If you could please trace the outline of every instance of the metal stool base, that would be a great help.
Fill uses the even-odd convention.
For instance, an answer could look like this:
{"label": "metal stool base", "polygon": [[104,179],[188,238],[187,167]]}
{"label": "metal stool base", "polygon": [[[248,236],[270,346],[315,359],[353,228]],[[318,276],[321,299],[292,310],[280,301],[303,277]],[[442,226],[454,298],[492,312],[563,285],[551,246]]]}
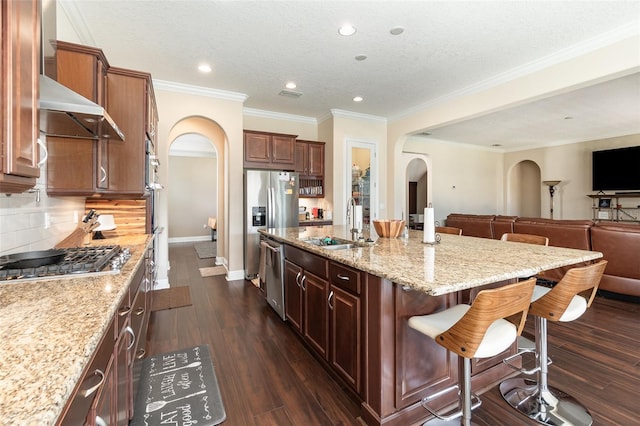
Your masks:
{"label": "metal stool base", "polygon": [[548,426],[559,426],[582,425],[587,426],[592,425],[592,418],[588,410],[573,397],[555,388],[548,386],[546,391],[541,391],[535,380],[524,378],[514,378],[503,381],[500,385],[500,392],[505,400],[514,408],[531,419]]}
{"label": "metal stool base", "polygon": [[[435,418],[423,423],[422,426],[458,426],[462,425],[461,420],[460,418],[456,419],[448,420],[449,421],[436,418]],[[476,422],[472,422],[468,424],[471,426],[479,426]]]}

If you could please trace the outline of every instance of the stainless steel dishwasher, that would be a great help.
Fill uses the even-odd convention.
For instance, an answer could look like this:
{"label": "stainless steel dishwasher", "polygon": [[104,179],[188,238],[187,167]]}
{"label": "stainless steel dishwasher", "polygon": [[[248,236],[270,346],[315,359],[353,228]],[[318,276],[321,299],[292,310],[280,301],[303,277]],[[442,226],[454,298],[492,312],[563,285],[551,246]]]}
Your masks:
{"label": "stainless steel dishwasher", "polygon": [[268,238],[263,241],[266,242],[265,263],[265,277],[266,297],[269,304],[278,314],[284,320],[286,321],[284,299],[284,261],[283,246],[278,242]]}

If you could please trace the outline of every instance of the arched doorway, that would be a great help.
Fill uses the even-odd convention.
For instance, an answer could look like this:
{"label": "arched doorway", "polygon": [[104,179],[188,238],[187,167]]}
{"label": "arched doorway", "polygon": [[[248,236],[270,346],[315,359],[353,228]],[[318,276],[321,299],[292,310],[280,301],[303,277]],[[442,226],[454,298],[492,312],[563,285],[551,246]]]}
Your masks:
{"label": "arched doorway", "polygon": [[541,210],[541,174],[540,167],[533,161],[529,160],[525,160],[514,165],[509,174],[509,191],[508,214],[523,217],[542,217]]}
{"label": "arched doorway", "polygon": [[406,189],[407,193],[405,209],[409,223],[410,228],[421,228],[421,224],[424,220],[419,220],[424,208],[428,206],[427,197],[427,183],[428,179],[426,162],[422,159],[414,158],[408,164],[406,168]]}
{"label": "arched doorway", "polygon": [[169,243],[176,242],[201,241],[210,240],[211,232],[207,225],[210,217],[217,219],[218,215],[217,195],[218,191],[218,169],[219,165],[217,151],[214,144],[205,136],[195,133],[181,135],[174,140],[170,146],[169,152],[168,221],[168,235]]}

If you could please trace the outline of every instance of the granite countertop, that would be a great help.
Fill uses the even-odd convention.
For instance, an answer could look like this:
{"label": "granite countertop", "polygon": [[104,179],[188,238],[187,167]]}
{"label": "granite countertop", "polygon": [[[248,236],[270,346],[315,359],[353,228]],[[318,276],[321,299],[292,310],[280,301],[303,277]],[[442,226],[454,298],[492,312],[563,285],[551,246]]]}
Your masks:
{"label": "granite countertop", "polygon": [[132,256],[118,274],[83,277],[0,283],[0,390],[0,425],[45,425],[54,424],[70,396],[73,389],[110,323],[131,281],[133,273],[144,260],[144,253],[152,237],[148,235],[133,235],[93,241],[91,245],[108,245],[117,244],[131,249]]}
{"label": "granite countertop", "polygon": [[535,275],[541,271],[601,258],[603,253],[574,249],[543,246],[464,236],[442,234],[440,244],[430,245],[422,243],[423,232],[410,230],[408,239],[371,237],[375,242],[370,245],[341,250],[330,250],[305,242],[304,238],[328,236],[351,240],[351,234],[346,226],[326,226],[319,228],[283,228],[259,230],[263,234],[278,240],[397,283],[431,295],[440,295],[519,277]]}

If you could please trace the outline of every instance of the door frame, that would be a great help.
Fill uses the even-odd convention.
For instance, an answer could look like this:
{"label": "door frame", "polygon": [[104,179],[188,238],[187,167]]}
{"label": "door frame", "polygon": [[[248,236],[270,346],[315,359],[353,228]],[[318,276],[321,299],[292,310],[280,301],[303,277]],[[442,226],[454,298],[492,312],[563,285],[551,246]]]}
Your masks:
{"label": "door frame", "polygon": [[378,158],[378,141],[352,138],[345,138],[345,153],[344,176],[345,180],[343,193],[345,202],[351,198],[351,168],[353,163],[352,152],[352,148],[368,149],[370,153],[370,210],[371,220],[378,219],[379,215],[378,190],[379,169]]}

